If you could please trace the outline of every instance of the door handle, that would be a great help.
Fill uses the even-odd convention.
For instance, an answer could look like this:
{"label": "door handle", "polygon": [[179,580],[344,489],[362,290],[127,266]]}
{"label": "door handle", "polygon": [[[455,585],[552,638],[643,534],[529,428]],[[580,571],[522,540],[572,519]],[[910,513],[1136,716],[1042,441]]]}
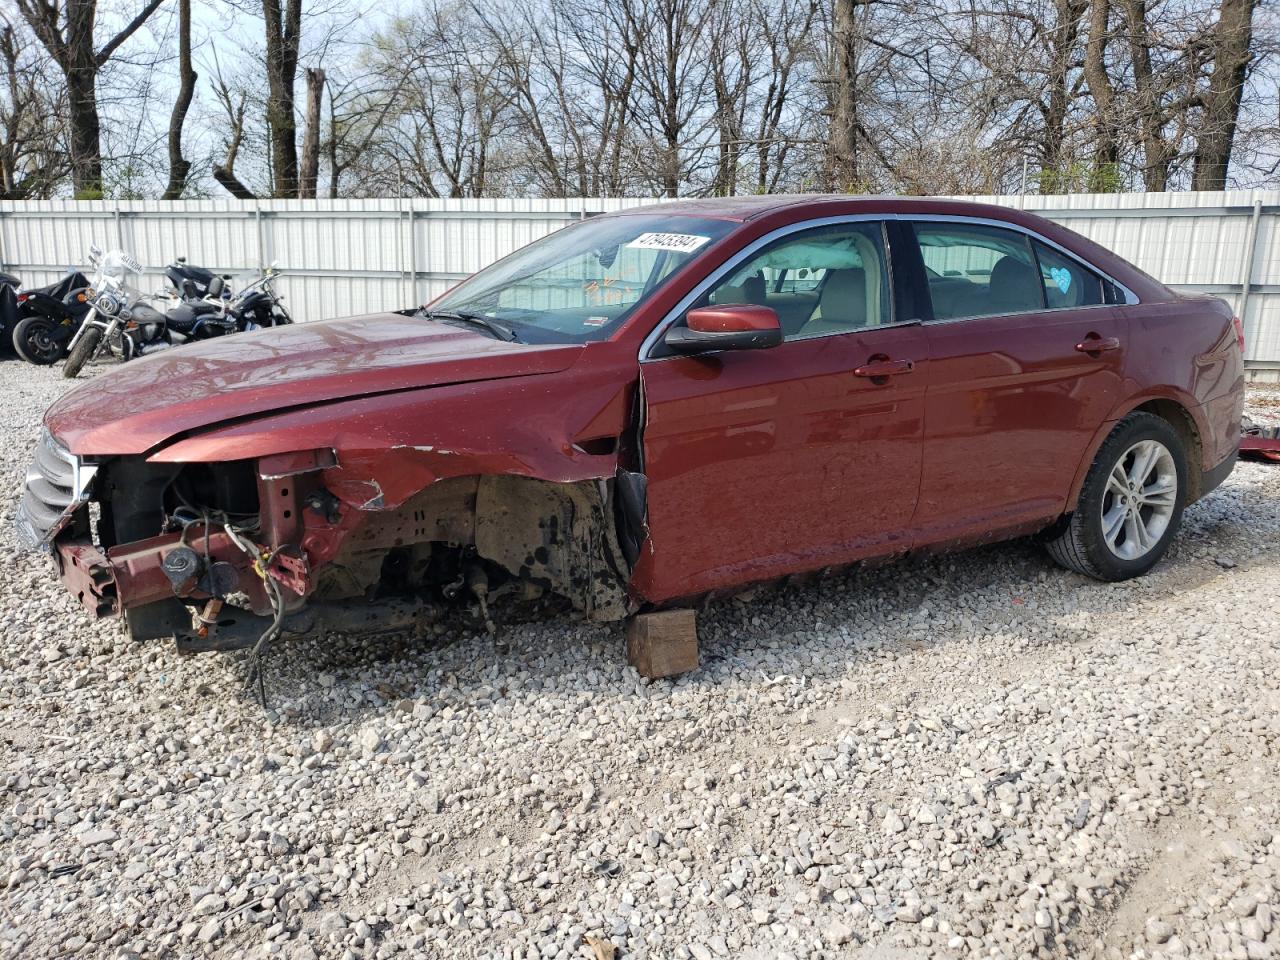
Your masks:
{"label": "door handle", "polygon": [[1120,339],[1114,337],[1101,338],[1095,335],[1091,335],[1075,345],[1075,351],[1091,354],[1117,350],[1121,347]]}
{"label": "door handle", "polygon": [[914,368],[914,361],[908,360],[899,360],[877,359],[855,368],[853,372],[855,376],[870,378],[874,380],[912,372]]}

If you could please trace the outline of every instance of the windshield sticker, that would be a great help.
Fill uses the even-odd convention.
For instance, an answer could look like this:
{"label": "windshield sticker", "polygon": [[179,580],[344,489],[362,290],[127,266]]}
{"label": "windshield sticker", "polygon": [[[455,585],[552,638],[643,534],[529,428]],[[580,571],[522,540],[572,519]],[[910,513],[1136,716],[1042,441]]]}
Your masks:
{"label": "windshield sticker", "polygon": [[1050,275],[1060,292],[1066,294],[1070,288],[1071,282],[1071,273],[1065,268],[1058,267],[1050,270]]}
{"label": "windshield sticker", "polygon": [[591,316],[586,318],[582,321],[584,326],[593,327],[600,327],[605,325],[608,321],[608,317],[604,316]]}
{"label": "windshield sticker", "polygon": [[625,245],[630,248],[643,249],[652,249],[686,253],[691,253],[709,241],[711,237],[677,233],[644,233]]}

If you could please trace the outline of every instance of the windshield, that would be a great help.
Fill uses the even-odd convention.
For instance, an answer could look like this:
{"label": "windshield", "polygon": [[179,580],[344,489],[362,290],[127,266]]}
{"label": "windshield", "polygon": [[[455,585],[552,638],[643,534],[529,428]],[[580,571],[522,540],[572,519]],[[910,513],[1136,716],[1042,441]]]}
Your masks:
{"label": "windshield", "polygon": [[425,314],[483,317],[506,328],[524,342],[581,342],[605,338],[640,304],[705,247],[734,229],[734,222],[685,216],[640,214],[587,220],[563,229],[521,249],[470,278],[432,304]]}
{"label": "windshield", "polygon": [[141,264],[125,251],[118,249],[112,249],[104,254],[94,245],[90,250],[90,261],[97,267],[93,285],[96,289],[109,285],[106,281],[112,281],[114,285],[123,285],[130,275],[143,273]]}

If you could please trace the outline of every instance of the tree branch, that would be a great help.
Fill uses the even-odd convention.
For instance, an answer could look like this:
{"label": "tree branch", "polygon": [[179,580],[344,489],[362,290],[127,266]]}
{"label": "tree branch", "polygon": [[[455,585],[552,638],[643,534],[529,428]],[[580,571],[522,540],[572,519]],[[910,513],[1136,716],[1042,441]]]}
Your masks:
{"label": "tree branch", "polygon": [[96,61],[99,67],[103,66],[123,43],[144,24],[149,17],[161,6],[164,0],[150,0],[145,8],[96,54]]}

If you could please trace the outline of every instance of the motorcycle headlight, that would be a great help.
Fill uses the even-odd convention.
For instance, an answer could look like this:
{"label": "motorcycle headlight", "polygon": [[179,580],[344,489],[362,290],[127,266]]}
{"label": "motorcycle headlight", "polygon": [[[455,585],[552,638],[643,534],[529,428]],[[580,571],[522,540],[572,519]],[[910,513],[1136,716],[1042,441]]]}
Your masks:
{"label": "motorcycle headlight", "polygon": [[118,313],[120,309],[120,303],[115,297],[108,293],[103,293],[98,298],[94,304],[95,308],[101,313],[112,316]]}

